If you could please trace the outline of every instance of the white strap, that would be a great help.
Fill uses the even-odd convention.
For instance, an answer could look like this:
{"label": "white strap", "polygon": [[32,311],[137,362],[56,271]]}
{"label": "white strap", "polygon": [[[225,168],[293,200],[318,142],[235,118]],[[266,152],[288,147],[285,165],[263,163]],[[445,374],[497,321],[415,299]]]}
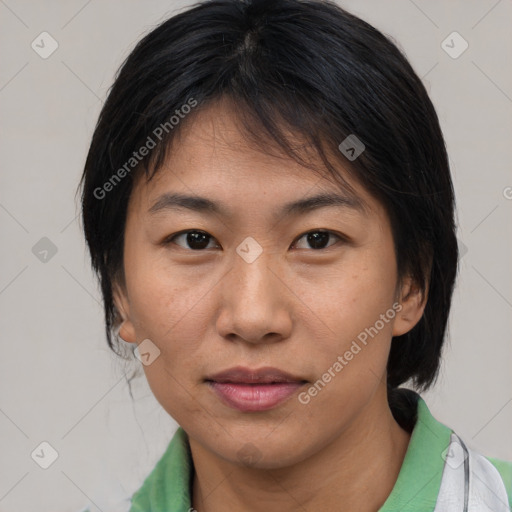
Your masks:
{"label": "white strap", "polygon": [[439,494],[434,512],[511,512],[506,489],[500,474],[493,464],[487,459],[472,449],[468,449],[461,439],[454,433],[452,433],[449,446],[442,454],[445,461]]}

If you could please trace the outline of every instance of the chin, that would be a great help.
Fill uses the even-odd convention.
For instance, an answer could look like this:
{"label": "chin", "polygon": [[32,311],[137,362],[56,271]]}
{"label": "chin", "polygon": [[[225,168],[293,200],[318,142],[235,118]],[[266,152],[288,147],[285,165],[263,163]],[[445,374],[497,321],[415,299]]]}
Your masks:
{"label": "chin", "polygon": [[[290,439],[289,442],[277,436],[270,441],[272,434],[266,438],[263,436],[257,440],[249,436],[244,438],[240,437],[230,439],[226,439],[226,446],[222,446],[220,443],[212,447],[215,452],[221,457],[241,467],[266,470],[285,468],[301,462],[308,457],[308,451],[306,446],[302,445],[297,446],[297,442]],[[298,440],[298,435],[293,437]],[[236,438],[236,442],[232,441]]]}

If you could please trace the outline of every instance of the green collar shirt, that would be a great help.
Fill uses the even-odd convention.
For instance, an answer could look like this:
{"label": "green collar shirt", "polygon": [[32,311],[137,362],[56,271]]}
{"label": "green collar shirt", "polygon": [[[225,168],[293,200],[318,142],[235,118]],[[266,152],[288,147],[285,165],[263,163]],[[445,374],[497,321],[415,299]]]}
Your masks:
{"label": "green collar shirt", "polygon": [[[450,438],[453,431],[433,417],[423,399],[418,395],[416,420],[404,460],[394,487],[379,512],[395,512],[399,511],[430,512],[434,511],[441,484],[445,462],[443,455],[450,443]],[[194,471],[187,434],[180,426],[176,432],[163,455],[138,491],[132,496],[130,512],[192,512],[191,493]],[[505,486],[510,502],[512,495],[512,463],[492,458],[487,458],[499,472]]]}

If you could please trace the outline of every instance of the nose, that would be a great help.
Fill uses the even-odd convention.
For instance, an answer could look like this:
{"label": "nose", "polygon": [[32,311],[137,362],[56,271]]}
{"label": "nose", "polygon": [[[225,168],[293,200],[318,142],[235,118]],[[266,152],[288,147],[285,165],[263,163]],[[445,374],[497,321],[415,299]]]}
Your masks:
{"label": "nose", "polygon": [[283,272],[278,263],[264,251],[256,260],[249,262],[236,255],[234,261],[232,270],[225,276],[221,294],[221,308],[217,321],[217,329],[220,335],[232,341],[239,341],[252,344],[265,344],[278,342],[289,337],[292,329],[291,307],[293,295],[285,284]]}

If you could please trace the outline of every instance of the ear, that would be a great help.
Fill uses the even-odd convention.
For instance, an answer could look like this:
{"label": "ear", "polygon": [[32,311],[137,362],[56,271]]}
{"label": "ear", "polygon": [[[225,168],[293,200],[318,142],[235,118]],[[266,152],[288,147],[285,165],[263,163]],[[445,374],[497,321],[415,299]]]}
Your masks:
{"label": "ear", "polygon": [[418,284],[410,277],[405,277],[398,294],[398,301],[403,308],[397,312],[393,326],[392,336],[399,336],[408,332],[418,323],[422,316],[427,302],[428,295],[427,290],[423,295]]}
{"label": "ear", "polygon": [[119,336],[125,341],[129,343],[136,343],[136,337],[133,322],[131,321],[129,303],[126,291],[123,286],[116,282],[113,285],[113,298],[114,304],[121,318],[121,322],[119,328]]}

